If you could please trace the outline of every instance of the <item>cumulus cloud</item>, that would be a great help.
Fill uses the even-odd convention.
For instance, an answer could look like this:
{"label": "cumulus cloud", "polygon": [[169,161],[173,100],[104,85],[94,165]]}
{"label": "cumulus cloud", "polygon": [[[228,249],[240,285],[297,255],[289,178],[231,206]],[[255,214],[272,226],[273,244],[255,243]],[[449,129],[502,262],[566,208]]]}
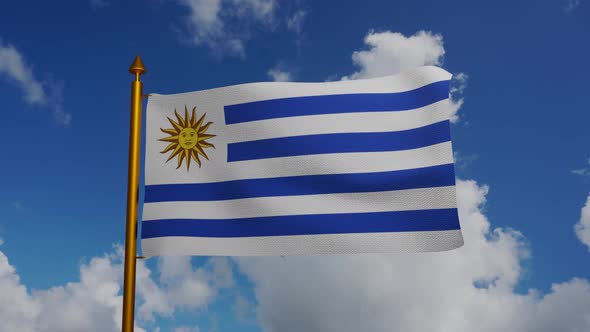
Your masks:
{"label": "cumulus cloud", "polygon": [[488,187],[470,180],[457,182],[457,195],[465,244],[462,248],[447,252],[410,255],[367,255],[324,257],[248,258],[237,259],[239,266],[254,282],[260,323],[264,331],[460,331],[581,331],[590,329],[590,285],[587,280],[579,279],[553,284],[549,293],[543,296],[538,290],[530,290],[525,294],[518,294],[515,289],[523,270],[522,263],[529,255],[525,239],[516,231],[504,228],[492,228],[483,211],[488,193]]}
{"label": "cumulus cloud", "polygon": [[27,332],[36,330],[35,318],[39,315],[41,308],[39,301],[33,298],[27,293],[27,289],[20,283],[20,279],[13,266],[10,265],[7,257],[0,251],[0,292],[3,296],[0,296],[0,322],[3,322],[0,326],[0,331],[20,331]]}
{"label": "cumulus cloud", "polygon": [[56,82],[42,82],[37,79],[33,73],[32,66],[26,63],[22,54],[12,45],[3,43],[0,38],[0,75],[17,85],[22,90],[25,102],[29,104],[44,107],[51,109],[56,120],[59,124],[68,125],[71,120],[71,115],[63,111],[62,103],[62,85]]}
{"label": "cumulus cloud", "polygon": [[184,256],[167,256],[159,259],[160,283],[166,287],[166,292],[167,300],[173,305],[188,309],[201,307],[209,303],[215,294],[215,290],[209,285],[209,276],[207,271],[203,268],[194,268],[191,263],[190,257]]}
{"label": "cumulus cloud", "polygon": [[586,202],[584,206],[581,210],[581,214],[579,222],[575,224],[574,228],[577,236],[581,242],[587,246],[590,251],[590,193],[587,198]]}
{"label": "cumulus cloud", "polygon": [[189,12],[183,32],[188,42],[195,46],[204,45],[208,47],[217,55],[224,55],[245,56],[245,42],[248,38],[248,27],[252,25],[260,25],[265,26],[272,23],[276,6],[275,0],[180,0],[180,2]]}
{"label": "cumulus cloud", "polygon": [[[109,255],[94,258],[80,267],[80,280],[44,290],[37,290],[29,291],[25,286],[21,284],[19,276],[4,254],[0,252],[0,320],[0,331],[33,331],[37,332],[78,331],[119,331],[121,322],[122,300],[119,294],[120,288],[120,277],[122,273],[122,266],[120,262],[120,255]],[[136,331],[145,331],[137,326]]]}
{"label": "cumulus cloud", "polygon": [[152,278],[152,273],[145,265],[143,261],[139,261],[136,268],[136,292],[141,295],[142,299],[141,303],[137,306],[137,316],[140,321],[153,322],[156,315],[167,317],[171,316],[174,311],[174,306],[165,290],[159,286],[154,278]]}
{"label": "cumulus cloud", "polygon": [[[87,263],[81,265],[79,281],[69,282],[63,285],[40,290],[30,290],[22,284],[14,266],[10,264],[5,254],[0,252],[0,332],[45,332],[94,331],[99,332],[120,331],[122,311],[122,300],[123,250],[118,246],[113,253],[93,258]],[[226,274],[232,274],[231,267],[225,258],[218,260],[210,260],[203,268],[193,268],[186,257],[175,258],[161,257],[158,263],[159,279],[154,277],[143,261],[138,261],[136,286],[137,324],[142,325],[154,323],[154,316],[171,317],[177,309],[204,307],[211,301],[218,287],[232,286],[233,279]],[[198,327],[179,327],[177,331],[198,331]],[[135,331],[145,332],[144,328],[136,326]],[[220,284],[216,279],[223,280]]]}
{"label": "cumulus cloud", "polygon": [[[359,69],[350,75],[342,77],[342,79],[362,79],[397,74],[417,67],[429,65],[441,66],[445,53],[442,35],[426,31],[420,31],[408,37],[400,33],[388,31],[380,32],[370,31],[363,41],[369,48],[365,50],[355,51],[352,56],[353,64]],[[463,93],[467,85],[468,74],[458,73],[453,76],[450,92],[450,118],[453,123],[459,121],[458,112],[464,102]]]}
{"label": "cumulus cloud", "polygon": [[282,70],[276,67],[271,69],[267,72],[267,74],[273,81],[278,82],[285,82],[292,81],[292,75],[290,72]]}
{"label": "cumulus cloud", "polygon": [[411,36],[407,37],[400,33],[387,31],[383,32],[372,32],[365,37],[364,42],[369,48],[368,50],[355,51],[352,56],[353,63],[360,69],[351,75],[344,77],[350,79],[357,79],[368,78],[396,74],[417,67],[427,65],[441,65],[445,51],[443,45],[443,39],[442,35],[426,31],[420,31]]}

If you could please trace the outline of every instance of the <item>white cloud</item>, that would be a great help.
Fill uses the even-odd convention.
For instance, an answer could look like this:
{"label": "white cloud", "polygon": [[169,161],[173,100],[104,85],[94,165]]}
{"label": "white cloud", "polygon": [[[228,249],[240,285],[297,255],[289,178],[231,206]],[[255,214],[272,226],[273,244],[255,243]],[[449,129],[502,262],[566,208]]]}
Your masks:
{"label": "white cloud", "polygon": [[581,168],[579,169],[575,169],[571,170],[571,173],[582,176],[590,176],[590,168]]}
{"label": "white cloud", "polygon": [[581,210],[581,214],[579,222],[575,224],[574,228],[577,236],[581,242],[587,246],[590,251],[590,193],[587,198],[586,202],[584,206]]}
{"label": "white cloud", "polygon": [[46,99],[46,95],[43,88],[42,83],[37,80],[33,75],[31,67],[25,64],[23,57],[14,46],[7,44],[8,45],[0,44],[0,72],[12,80],[20,86],[24,93],[25,102],[32,104],[44,104]]}
{"label": "white cloud", "polygon": [[[274,0],[180,0],[181,4],[190,10],[184,33],[188,36],[187,41],[196,46],[205,45],[218,55],[227,54],[237,56],[245,56],[245,47],[244,43],[248,38],[248,27],[255,24],[266,25],[272,23],[274,11],[277,5]],[[233,24],[227,24],[231,20]]]}
{"label": "white cloud", "polygon": [[31,105],[46,107],[50,108],[53,112],[55,119],[59,124],[68,125],[71,120],[71,115],[63,111],[62,102],[62,89],[59,83],[51,82],[41,82],[34,76],[32,67],[26,63],[22,54],[12,45],[3,43],[0,38],[0,76],[4,76],[17,85],[23,92],[25,102]]}
{"label": "white cloud", "polygon": [[164,286],[166,294],[167,300],[170,304],[187,309],[203,307],[211,301],[215,294],[215,290],[209,284],[210,277],[208,271],[202,268],[193,268],[189,257],[185,256],[167,256],[159,258],[158,263],[158,268],[160,272],[160,283]]}
{"label": "white cloud", "polygon": [[365,37],[364,42],[369,48],[369,50],[355,51],[352,56],[353,63],[360,69],[358,71],[344,78],[353,79],[369,78],[395,74],[417,67],[427,65],[441,65],[445,51],[443,45],[443,36],[426,31],[420,31],[411,36],[407,37],[400,33],[394,32],[386,31],[384,32],[371,32]]}
{"label": "white cloud", "polygon": [[277,3],[273,0],[232,0],[230,5],[236,6],[235,10],[239,12],[241,17],[248,15],[252,15],[259,20],[267,22],[273,20],[273,13],[277,7]]}
{"label": "white cloud", "polygon": [[450,96],[450,111],[451,115],[450,118],[451,122],[456,123],[459,119],[458,112],[464,103],[464,99],[463,95],[464,91],[467,86],[468,75],[461,72],[454,75],[451,81]]}
{"label": "white cloud", "polygon": [[367,255],[324,257],[248,258],[236,259],[239,265],[255,284],[259,318],[264,331],[426,331],[584,331],[590,328],[590,285],[587,280],[579,279],[553,284],[549,293],[543,296],[536,289],[524,294],[516,293],[515,288],[523,271],[522,262],[529,256],[524,238],[513,229],[493,228],[483,212],[489,188],[470,180],[456,183],[460,217],[465,239],[464,247],[448,252],[406,255]]}
{"label": "white cloud", "polygon": [[36,330],[35,318],[39,315],[41,308],[39,301],[31,297],[27,292],[26,288],[20,283],[20,279],[13,266],[9,265],[8,258],[0,251],[0,294],[3,294],[0,297],[0,331],[18,331],[27,332]]}
{"label": "white cloud", "polygon": [[[575,169],[571,170],[571,173],[582,176],[590,176],[590,167],[582,167],[584,168]],[[588,160],[588,164],[590,165],[590,157]]]}
{"label": "white cloud", "polygon": [[136,292],[142,295],[143,301],[137,307],[137,318],[149,322],[153,322],[155,314],[166,317],[171,316],[174,311],[174,307],[168,297],[168,295],[165,290],[161,288],[151,276],[151,272],[141,260],[136,269]]}
{"label": "white cloud", "polygon": [[[420,31],[408,37],[396,32],[386,31],[382,32],[369,32],[363,42],[370,48],[367,50],[355,51],[352,56],[352,61],[359,70],[341,79],[360,79],[397,74],[418,67],[428,65],[442,65],[445,52],[442,35],[426,31]],[[467,83],[468,75],[464,73],[456,73],[451,83],[450,116],[452,122],[457,122],[459,118],[457,114],[464,102],[463,93]]]}
{"label": "white cloud", "polygon": [[289,71],[284,71],[275,67],[276,68],[270,69],[267,73],[267,74],[273,81],[278,82],[285,82],[292,81],[292,75]]}
{"label": "white cloud", "polygon": [[118,294],[120,290],[119,276],[122,272],[120,264],[113,264],[110,257],[93,258],[87,265],[82,265],[80,269],[80,282],[69,282],[64,286],[53,287],[47,290],[33,291],[32,296],[42,305],[36,320],[40,331],[118,331],[120,322],[121,306],[121,298]]}
{"label": "white cloud", "polygon": [[197,45],[212,39],[220,38],[220,35],[223,35],[223,24],[219,16],[219,13],[221,9],[221,0],[213,0],[209,1],[203,0],[181,0],[181,3],[188,7],[190,12],[189,19],[189,29],[193,39],[193,43]]}
{"label": "white cloud", "polygon": [[[0,250],[0,328],[0,332],[20,331],[25,332],[45,332],[94,331],[99,332],[120,331],[122,311],[122,302],[123,248],[117,247],[114,253],[99,257],[92,258],[89,262],[81,265],[79,281],[69,282],[64,285],[40,290],[29,290],[20,281],[19,276],[4,254]],[[187,257],[175,258],[161,257],[158,264],[161,280],[154,279],[151,272],[146,266],[144,261],[138,261],[136,286],[137,318],[136,325],[153,323],[154,316],[171,317],[177,309],[202,307],[209,303],[216,291],[212,286],[217,285],[212,279],[221,278],[225,286],[232,285],[233,280],[225,274],[231,273],[231,267],[225,258],[206,264],[209,269],[193,268]],[[197,327],[180,327],[177,331],[199,331]],[[136,326],[135,331],[146,332],[141,326]]]}
{"label": "white cloud", "polygon": [[[118,294],[120,290],[120,275],[122,275],[122,268],[119,255],[109,255],[94,258],[80,267],[80,280],[44,290],[34,290],[29,292],[25,286],[20,283],[20,279],[15,269],[9,262],[6,256],[0,251],[0,318],[0,331],[66,332],[71,331],[119,331],[121,322],[121,298]],[[145,331],[137,326],[136,331]]]}

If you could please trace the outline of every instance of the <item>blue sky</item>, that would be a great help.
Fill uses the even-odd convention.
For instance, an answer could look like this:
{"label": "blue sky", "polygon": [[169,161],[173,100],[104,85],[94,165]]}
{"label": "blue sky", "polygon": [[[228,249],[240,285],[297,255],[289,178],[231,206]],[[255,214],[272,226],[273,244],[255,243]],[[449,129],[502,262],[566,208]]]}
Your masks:
{"label": "blue sky", "polygon": [[[420,323],[408,320],[412,313],[397,309],[403,315],[392,324],[386,314],[367,314],[362,308],[399,308],[396,300],[373,299],[368,283],[381,269],[397,271],[378,289],[396,299],[408,299],[425,287],[417,274],[435,274],[434,268],[449,269],[441,275],[461,282],[445,284],[457,295],[465,288],[481,301],[469,304],[469,309],[487,312],[496,304],[533,319],[560,298],[574,307],[565,314],[556,309],[544,325],[569,330],[589,328],[590,299],[590,149],[590,115],[587,102],[590,8],[585,0],[471,2],[467,1],[393,1],[333,2],[254,0],[132,0],[6,2],[0,12],[0,96],[2,111],[0,148],[4,155],[0,176],[0,253],[0,289],[15,297],[0,303],[0,322],[23,331],[70,331],[81,325],[51,322],[51,307],[78,308],[73,314],[98,313],[115,317],[120,258],[114,245],[123,243],[124,229],[130,81],[127,69],[136,54],[141,55],[149,72],[142,78],[145,92],[176,93],[248,82],[273,80],[320,81],[388,75],[424,64],[439,65],[455,74],[453,97],[459,116],[452,129],[463,202],[462,226],[467,240],[479,245],[439,259],[402,257],[286,259],[232,259],[187,258],[149,259],[141,284],[154,286],[138,295],[138,303],[144,307],[137,324],[149,331],[231,331],[346,330],[355,324],[335,323],[343,316],[371,319],[375,331],[390,325],[408,331],[428,329],[430,324],[461,330],[442,307],[430,304],[437,316]],[[493,332],[510,325],[513,331],[525,331],[536,327],[523,322],[512,325],[509,313],[498,313],[488,327]],[[104,292],[78,306],[76,300],[98,284],[114,287],[106,301]],[[311,302],[335,310],[314,315],[301,309]],[[326,295],[300,290],[311,284],[326,285]],[[103,273],[101,281],[84,280],[84,271]],[[364,267],[368,270],[352,279],[341,275]],[[8,308],[18,301],[25,309],[16,313]],[[328,287],[335,277],[346,290]],[[405,281],[404,289],[392,288],[392,283]],[[360,308],[340,305],[344,302],[358,303]],[[423,295],[426,302],[434,296],[432,292]],[[469,312],[457,303],[457,310]]]}

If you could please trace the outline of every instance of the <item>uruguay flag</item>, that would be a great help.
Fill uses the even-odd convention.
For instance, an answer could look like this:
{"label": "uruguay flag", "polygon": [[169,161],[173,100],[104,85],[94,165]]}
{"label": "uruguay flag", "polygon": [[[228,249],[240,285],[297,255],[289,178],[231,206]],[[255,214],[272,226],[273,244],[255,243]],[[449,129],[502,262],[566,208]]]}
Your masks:
{"label": "uruguay flag", "polygon": [[457,211],[454,168],[449,119],[449,83],[452,75],[441,68],[428,66],[398,75],[372,79],[316,83],[256,83],[171,95],[151,94],[147,108],[145,159],[145,196],[141,234],[143,255],[219,255],[236,256],[259,255],[298,255],[441,251],[460,247],[463,243]]}

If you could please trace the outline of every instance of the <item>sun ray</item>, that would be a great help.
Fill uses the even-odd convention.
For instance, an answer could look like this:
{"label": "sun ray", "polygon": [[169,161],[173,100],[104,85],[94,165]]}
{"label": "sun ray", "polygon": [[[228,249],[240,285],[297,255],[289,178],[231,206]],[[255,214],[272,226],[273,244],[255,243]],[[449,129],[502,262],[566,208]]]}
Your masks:
{"label": "sun ray", "polygon": [[200,141],[204,141],[216,136],[217,135],[204,134],[200,134],[198,140]]}
{"label": "sun ray", "polygon": [[202,147],[197,145],[197,146],[194,147],[193,150],[194,151],[204,157],[205,159],[209,160],[209,159],[206,153]]}
{"label": "sun ray", "polygon": [[185,128],[187,127],[191,127],[191,124],[189,116],[187,107],[186,106],[185,104],[185,111],[184,116]]}
{"label": "sun ray", "polygon": [[168,143],[161,153],[170,153],[167,162],[177,157],[177,169],[181,167],[184,162],[188,173],[192,163],[191,158],[201,169],[202,165],[201,157],[209,161],[209,157],[204,149],[216,147],[207,140],[217,136],[206,132],[210,129],[213,122],[205,122],[206,112],[199,117],[194,106],[190,112],[186,104],[184,110],[184,116],[181,116],[175,108],[174,113],[176,121],[173,118],[167,117],[173,128],[160,128],[161,132],[169,136],[157,140]]}
{"label": "sun ray", "polygon": [[167,117],[169,121],[176,130],[178,132],[182,131],[183,127],[178,123],[177,123],[173,120],[171,118]]}
{"label": "sun ray", "polygon": [[194,160],[195,160],[199,167],[200,168],[201,168],[201,164],[202,165],[197,153],[194,149],[192,150],[191,151],[191,155]]}
{"label": "sun ray", "polygon": [[176,135],[174,136],[158,139],[159,141],[170,142],[178,142],[179,136],[180,135]]}
{"label": "sun ray", "polygon": [[194,127],[194,126],[196,122],[196,107],[197,106],[193,107],[191,116],[190,121],[190,126],[193,127]]}
{"label": "sun ray", "polygon": [[185,153],[180,153],[178,156],[178,164],[176,168],[180,168],[185,157]]}
{"label": "sun ray", "polygon": [[166,161],[167,162],[169,161],[179,154],[182,150],[182,149],[181,145],[177,145],[172,153]]}
{"label": "sun ray", "polygon": [[215,145],[212,144],[207,142],[200,142],[200,145],[203,147],[210,147],[215,149]]}
{"label": "sun ray", "polygon": [[164,129],[160,128],[161,131],[167,134],[172,135],[178,135],[178,132],[176,130],[172,129]]}
{"label": "sun ray", "polygon": [[178,144],[177,142],[173,142],[171,143],[162,151],[159,153],[165,153],[170,151],[174,149]]}
{"label": "sun ray", "polygon": [[212,123],[213,122],[209,122],[203,126],[202,125],[198,131],[199,134],[202,134],[206,132],[206,131]]}
{"label": "sun ray", "polygon": [[186,125],[184,119],[180,116],[176,110],[175,111],[175,115],[178,121],[178,123],[183,127],[181,128],[186,128]]}
{"label": "sun ray", "polygon": [[185,155],[186,164],[187,170],[188,171],[190,167],[191,158],[191,154],[190,150],[185,149],[184,151]]}
{"label": "sun ray", "polygon": [[206,113],[204,113],[201,117],[193,127],[193,128],[198,129],[201,125],[206,115]]}

